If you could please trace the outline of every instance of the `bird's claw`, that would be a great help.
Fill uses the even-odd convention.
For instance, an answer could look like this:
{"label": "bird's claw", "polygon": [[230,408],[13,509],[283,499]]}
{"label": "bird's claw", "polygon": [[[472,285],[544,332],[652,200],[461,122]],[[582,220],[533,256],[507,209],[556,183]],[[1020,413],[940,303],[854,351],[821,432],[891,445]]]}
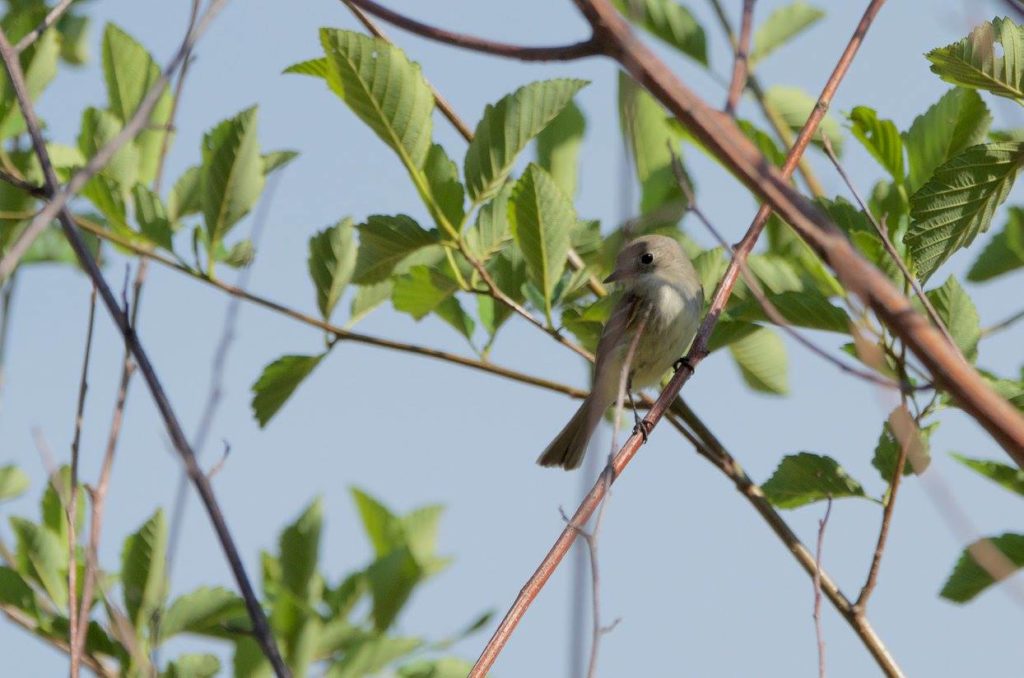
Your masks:
{"label": "bird's claw", "polygon": [[640,419],[635,425],[633,431],[634,434],[639,433],[642,437],[643,443],[646,444],[650,433],[653,428],[653,424],[645,419]]}
{"label": "bird's claw", "polygon": [[693,365],[687,357],[681,357],[673,363],[673,368],[674,372],[678,372],[681,368],[685,367],[689,371],[691,375],[694,373],[695,369]]}

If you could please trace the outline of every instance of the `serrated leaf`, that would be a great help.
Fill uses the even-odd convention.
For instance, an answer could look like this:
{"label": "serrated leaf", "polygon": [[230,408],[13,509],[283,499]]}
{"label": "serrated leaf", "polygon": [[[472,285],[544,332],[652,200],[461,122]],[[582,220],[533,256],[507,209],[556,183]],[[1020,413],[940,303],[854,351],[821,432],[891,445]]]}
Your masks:
{"label": "serrated leaf", "polygon": [[874,109],[863,106],[857,106],[849,114],[849,119],[852,124],[851,131],[877,162],[898,182],[902,182],[905,176],[902,138],[895,124],[891,120],[879,119]]}
{"label": "serrated leaf", "polygon": [[125,540],[122,550],[120,574],[125,610],[136,631],[140,633],[145,629],[162,605],[167,594],[167,583],[165,574],[167,538],[167,528],[162,509],[158,509],[150,519]]}
{"label": "serrated leaf", "polygon": [[1024,496],[1024,472],[1020,468],[1011,466],[997,461],[970,458],[963,455],[953,453],[953,458],[969,468],[991,480],[1003,487],[1019,495]]}
{"label": "serrated leaf", "polygon": [[16,563],[18,571],[25,577],[38,583],[58,608],[66,607],[68,595],[66,571],[68,564],[68,551],[66,542],[62,542],[54,532],[22,518],[12,516],[9,521],[16,540]]}
{"label": "serrated leaf", "polygon": [[1001,232],[995,234],[975,261],[967,275],[967,279],[973,282],[982,282],[1024,267],[1024,208],[1013,206],[1007,209],[1007,221]]}
{"label": "serrated leaf", "polygon": [[705,32],[687,7],[674,0],[614,0],[614,4],[627,18],[641,26],[653,35],[705,66],[708,64]]}
{"label": "serrated leaf", "polygon": [[825,16],[825,12],[807,3],[798,0],[775,9],[754,32],[753,45],[749,58],[751,66],[762,60],[772,53],[815,24]]}
{"label": "serrated leaf", "polygon": [[910,128],[903,136],[908,162],[908,190],[913,192],[930,179],[935,169],[968,147],[983,142],[992,119],[988,110],[978,93],[972,90],[957,87],[950,90],[945,94],[923,114],[915,118]]}
{"label": "serrated leaf", "polygon": [[976,27],[968,36],[957,42],[928,52],[925,56],[932,63],[931,70],[944,80],[953,84],[984,90],[996,95],[1024,102],[1024,28],[1007,18],[997,18]]}
{"label": "serrated leaf", "polygon": [[1024,565],[1024,535],[1008,533],[999,536],[985,538],[975,542],[962,552],[958,561],[940,593],[942,597],[957,603],[967,603],[996,581],[988,570],[979,565],[972,552],[978,553],[981,558],[986,555],[982,549],[987,545],[996,549],[1009,561],[1009,571],[1002,573],[1003,577],[1007,577]]}
{"label": "serrated leaf", "polygon": [[[122,122],[110,112],[88,107],[83,112],[78,141],[79,148],[85,157],[90,158],[111,141],[122,130]],[[129,191],[139,178],[139,168],[140,158],[138,150],[133,144],[124,144],[114,155],[101,171],[100,175],[110,178],[125,192]]]}
{"label": "serrated leaf", "polygon": [[396,216],[374,215],[369,216],[366,223],[357,226],[360,235],[358,251],[353,276],[353,281],[360,284],[374,283],[382,281],[389,277],[400,262],[411,254],[438,241],[436,231],[428,231],[419,226],[412,218],[401,214]]}
{"label": "serrated leaf", "polygon": [[[35,101],[56,75],[60,41],[56,30],[47,30],[28,48],[18,56],[24,75],[25,84],[30,100]],[[9,79],[6,75],[0,81],[0,141],[21,133],[27,129]]]}
{"label": "serrated leaf", "polygon": [[[794,132],[800,132],[817,103],[816,99],[799,87],[777,85],[769,88],[765,93],[766,106],[778,115],[781,121]],[[812,139],[814,143],[820,145],[824,136],[828,138],[837,155],[841,155],[843,142],[842,128],[832,115],[826,115],[822,120]]]}
{"label": "serrated leaf", "polygon": [[971,298],[955,278],[951,275],[942,286],[927,292],[927,296],[932,303],[939,317],[946,326],[954,342],[968,360],[972,362],[976,361],[981,334],[979,314]]}
{"label": "serrated leaf", "polygon": [[447,155],[442,147],[437,144],[433,144],[428,153],[423,169],[427,184],[429,188],[431,200],[454,228],[458,228],[463,221],[464,213],[464,188],[459,179],[458,167]]}
{"label": "serrated leaf", "polygon": [[346,217],[333,226],[317,233],[309,241],[308,269],[316,289],[317,305],[323,319],[329,321],[334,309],[351,279],[355,268],[357,249],[353,237],[354,227],[351,219]]}
{"label": "serrated leaf", "polygon": [[434,98],[418,64],[412,63],[400,49],[381,39],[349,31],[323,28],[320,32],[321,43],[327,57],[327,81],[357,116],[400,156],[407,167],[422,168],[431,145]]}
{"label": "serrated leaf", "polygon": [[554,289],[566,267],[566,258],[570,244],[570,231],[576,222],[576,215],[572,203],[561,191],[547,172],[535,164],[530,164],[512,190],[509,208],[509,219],[511,232],[524,257],[528,274],[543,296],[546,316],[550,321]]}
{"label": "serrated leaf", "polygon": [[729,344],[729,349],[740,370],[744,380],[752,389],[761,392],[780,395],[788,392],[787,359],[784,344],[777,334],[766,328],[761,327]]}
{"label": "serrated leaf", "polygon": [[[767,294],[767,299],[789,324],[799,327],[848,334],[850,320],[846,311],[830,303],[825,296],[814,290],[788,291],[777,294]],[[730,317],[740,320],[751,322],[759,322],[768,320],[767,314],[756,299],[750,299],[729,310]]]}
{"label": "serrated leaf", "polygon": [[168,198],[168,214],[172,221],[177,221],[183,217],[193,214],[197,214],[202,211],[201,192],[202,171],[200,166],[193,166],[182,173],[172,188]]}
{"label": "serrated leaf", "polygon": [[169,663],[167,671],[163,674],[164,678],[213,678],[220,672],[221,666],[220,661],[217,656],[210,654],[183,654]]}
{"label": "serrated leaf", "polygon": [[267,365],[252,387],[253,397],[251,403],[253,414],[262,429],[269,421],[284,404],[303,380],[310,374],[324,356],[324,354],[317,355],[286,355]]}
{"label": "serrated leaf", "polygon": [[326,80],[328,75],[328,62],[326,57],[320,57],[298,62],[284,69],[283,74],[298,74],[321,78]]}
{"label": "serrated leaf", "polygon": [[167,250],[173,251],[173,232],[167,210],[159,196],[141,184],[136,184],[132,190],[136,219],[141,233],[154,244]]}
{"label": "serrated leaf", "polygon": [[574,95],[587,83],[581,80],[559,79],[531,83],[500,99],[496,104],[487,106],[466,151],[464,170],[467,191],[474,204],[479,204],[494,195],[505,181],[518,155],[533,137],[540,133],[569,103]]}
{"label": "serrated leaf", "polygon": [[873,456],[872,464],[879,472],[881,479],[887,483],[891,483],[896,469],[898,458],[906,445],[906,459],[902,475],[919,474],[925,471],[930,464],[930,437],[938,423],[923,428],[917,427],[907,409],[901,406],[893,410],[883,425]]}
{"label": "serrated leaf", "polygon": [[509,211],[508,204],[513,184],[507,182],[495,195],[478,210],[475,223],[471,228],[466,231],[465,238],[466,245],[479,261],[486,262],[496,253],[500,251],[511,238],[508,216]]}
{"label": "serrated leaf", "polygon": [[565,194],[571,198],[576,194],[579,153],[585,129],[585,118],[574,102],[570,101],[566,107],[538,134],[536,139],[537,149],[537,163],[551,174],[557,184]]}
{"label": "serrated leaf", "polygon": [[19,496],[25,492],[29,485],[29,477],[21,469],[11,463],[0,468],[0,501],[10,500]]}
{"label": "serrated leaf", "polygon": [[202,635],[216,635],[222,631],[225,623],[243,618],[248,619],[244,601],[232,591],[219,587],[201,587],[175,599],[161,619],[160,629],[161,637],[166,639],[180,633],[192,633]]}
{"label": "serrated leaf", "polygon": [[257,134],[257,109],[253,107],[223,121],[204,135],[202,150],[203,162],[200,178],[200,201],[205,222],[207,243],[211,251],[215,251],[231,228],[250,211],[262,192],[265,181]]}
{"label": "serrated leaf", "polygon": [[957,250],[970,244],[978,234],[987,230],[996,208],[1005,200],[1024,163],[1024,143],[996,143],[972,146],[938,168],[931,179],[911,197],[912,223],[904,239],[921,280],[925,280]]}
{"label": "serrated leaf", "polygon": [[786,509],[795,508],[811,503],[831,498],[862,497],[866,496],[862,486],[854,479],[831,457],[806,452],[785,456],[770,479],[761,486],[766,498],[775,506]]}

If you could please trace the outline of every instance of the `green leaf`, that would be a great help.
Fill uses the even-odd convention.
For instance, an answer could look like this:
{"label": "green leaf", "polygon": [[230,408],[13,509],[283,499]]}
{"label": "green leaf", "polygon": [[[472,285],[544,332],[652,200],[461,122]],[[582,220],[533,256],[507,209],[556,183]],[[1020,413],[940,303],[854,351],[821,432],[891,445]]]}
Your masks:
{"label": "green leaf", "polygon": [[349,328],[353,326],[375,308],[391,298],[393,284],[391,280],[386,280],[382,282],[358,287],[351,304],[350,315],[345,327]]}
{"label": "green leaf", "polygon": [[244,268],[249,266],[254,260],[256,254],[253,242],[249,239],[244,239],[237,242],[228,249],[219,249],[216,254],[216,260],[234,268]]}
{"label": "green leaf", "polygon": [[932,63],[931,70],[946,82],[987,91],[998,96],[1014,99],[1024,104],[1024,29],[1007,18],[997,18],[976,27],[968,36],[957,42],[928,52],[925,56]]}
{"label": "green leaf", "polygon": [[[765,98],[768,108],[776,113],[782,122],[794,132],[801,130],[818,101],[799,87],[777,85],[769,88],[765,93]],[[822,120],[812,140],[816,144],[821,145],[823,137],[828,137],[837,156],[841,154],[843,141],[842,130],[838,122],[830,115],[826,115]]]}
{"label": "green leaf", "polygon": [[570,101],[567,106],[537,135],[537,163],[551,174],[556,183],[565,194],[571,198],[576,194],[579,153],[585,130],[585,118],[574,102]]}
{"label": "green leaf", "polygon": [[757,330],[729,344],[729,349],[740,370],[744,380],[752,389],[761,392],[780,395],[788,392],[787,359],[784,344],[777,334],[766,328],[760,326]]}
{"label": "green leaf", "polygon": [[[24,75],[26,87],[30,100],[35,101],[56,75],[60,41],[56,31],[50,30],[44,32],[33,44],[21,54],[19,58]],[[22,133],[26,128],[9,78],[5,75],[0,80],[0,140]]]}
{"label": "green leaf", "polygon": [[398,678],[465,678],[472,669],[472,664],[460,659],[447,657],[433,660],[420,660],[398,668]]}
{"label": "green leaf", "polygon": [[[55,534],[60,542],[67,543],[69,530],[67,517],[68,503],[71,493],[71,473],[69,465],[62,465],[49,479],[40,501],[40,512],[43,526]],[[80,535],[84,524],[85,510],[85,489],[79,485],[76,503],[76,529]]]}
{"label": "green leaf", "polygon": [[210,654],[184,654],[169,663],[168,668],[162,675],[166,678],[213,678],[220,672],[221,666],[220,661],[217,656]]}
{"label": "green leaf", "polygon": [[786,5],[776,8],[755,31],[749,60],[751,67],[815,24],[825,16],[825,12],[807,3],[797,0]]}
{"label": "green leaf", "polygon": [[[110,110],[123,125],[133,117],[148,92],[159,81],[161,70],[147,50],[121,29],[113,24],[107,24],[104,34],[102,48],[103,71],[107,89]],[[145,184],[153,181],[159,161],[173,102],[168,88],[165,84],[145,128],[129,146],[136,148],[139,155],[139,180]]]}
{"label": "green leaf", "polygon": [[851,131],[874,158],[898,182],[902,182],[905,176],[902,138],[896,126],[891,120],[879,119],[873,109],[863,106],[856,106],[848,116],[852,124]]}
{"label": "green leaf", "polygon": [[433,267],[423,266],[415,266],[395,280],[393,289],[392,300],[395,310],[408,313],[418,321],[436,309],[459,288],[456,281]]}
{"label": "green leaf", "polygon": [[369,582],[373,601],[372,614],[375,628],[382,632],[390,627],[424,574],[421,567],[408,547],[402,547],[375,561],[367,568],[366,572]]}
{"label": "green leaf", "polygon": [[232,676],[245,676],[249,678],[273,678],[275,674],[255,639],[248,637],[242,637],[235,641],[235,648],[232,665]]}
{"label": "green leaf", "polygon": [[300,154],[296,151],[286,150],[270,152],[262,155],[263,165],[263,172],[266,177],[291,163]]}
{"label": "green leaf", "polygon": [[467,230],[465,236],[465,241],[468,248],[480,261],[485,262],[502,249],[511,237],[508,216],[509,212],[508,203],[513,184],[507,182],[495,195],[478,210],[474,226]]}
{"label": "green leaf", "polygon": [[284,69],[283,74],[297,74],[306,75],[327,80],[329,67],[327,58],[321,57],[298,62]]}
{"label": "green leaf", "polygon": [[192,633],[202,635],[218,635],[222,633],[226,624],[243,619],[248,622],[247,612],[243,600],[232,591],[219,587],[202,587],[176,598],[162,617],[160,628],[161,637],[165,639],[180,633]]}
{"label": "green leaf", "polygon": [[327,81],[361,120],[365,123],[390,147],[398,153],[407,167],[423,168],[431,145],[434,98],[418,64],[411,63],[400,49],[381,39],[349,31],[323,28],[320,32],[320,39],[327,58]]}
{"label": "green leaf", "polygon": [[252,387],[253,397],[251,405],[255,417],[262,429],[284,404],[303,380],[313,371],[325,354],[317,355],[286,355],[267,365]]}
{"label": "green leaf", "polygon": [[428,505],[414,510],[399,519],[406,542],[412,554],[419,563],[427,564],[436,559],[435,551],[440,519],[444,511],[444,507],[440,505]]}
{"label": "green leaf", "polygon": [[574,95],[587,83],[582,80],[558,79],[531,83],[500,99],[496,104],[487,106],[466,151],[464,170],[468,193],[474,204],[480,204],[498,191],[511,170],[517,156],[534,136],[538,134],[568,105]]}
{"label": "green leaf", "polygon": [[282,583],[284,587],[302,601],[309,603],[317,602],[313,596],[323,519],[322,499],[316,498],[297,519],[282,532],[279,542],[280,559],[282,570]]}
{"label": "green leaf", "polygon": [[977,310],[971,298],[954,277],[950,276],[942,286],[926,293],[940,318],[946,326],[954,342],[968,360],[972,362],[976,362],[978,351],[978,343],[981,337],[980,320]]}
{"label": "green leaf", "polygon": [[203,162],[200,179],[200,200],[205,221],[207,242],[211,251],[215,251],[230,229],[250,211],[262,192],[265,180],[257,135],[257,109],[252,107],[231,118],[223,121],[204,135],[202,150]]}
{"label": "green leaf", "polygon": [[[789,324],[799,327],[848,334],[850,320],[846,311],[830,303],[826,297],[817,291],[809,289],[801,291],[788,291],[777,294],[768,294],[767,298]],[[767,321],[767,315],[757,300],[753,298],[729,310],[731,318],[752,322]]]}
{"label": "green leaf", "polygon": [[89,17],[71,14],[66,14],[59,19],[57,26],[61,35],[60,46],[60,57],[66,62],[73,65],[84,65],[89,59],[89,30],[90,21]]}
{"label": "green leaf", "polygon": [[613,0],[616,7],[628,18],[671,46],[703,65],[708,66],[705,32],[690,11],[685,6],[674,0]]}
{"label": "green leaf", "polygon": [[750,122],[743,119],[737,119],[736,124],[744,134],[749,139],[756,145],[759,151],[775,165],[780,167],[785,163],[786,155],[780,148],[773,137]]}
{"label": "green leaf", "polygon": [[[509,297],[520,304],[524,299],[523,288],[526,282],[526,268],[521,256],[516,256],[514,262],[512,257],[502,254],[492,259],[487,266],[492,278],[500,289]],[[501,326],[513,313],[508,306],[488,296],[477,294],[478,316],[489,335],[493,337]]]}
{"label": "green leaf", "polygon": [[972,146],[938,168],[932,178],[911,197],[912,223],[904,239],[921,280],[925,280],[958,249],[969,245],[979,233],[987,230],[996,208],[1005,200],[1017,176],[1024,164],[1024,143],[995,143]]}
{"label": "green leaf", "polygon": [[38,583],[58,608],[66,607],[68,594],[66,572],[68,564],[68,550],[66,542],[62,542],[55,533],[25,519],[12,516],[9,521],[16,538],[16,566],[21,575]]}
{"label": "green leaf", "polygon": [[447,155],[443,148],[437,144],[433,144],[430,149],[423,169],[429,190],[431,202],[451,226],[459,229],[464,217],[464,188],[459,180],[458,167]]}
{"label": "green leaf", "polygon": [[[122,123],[112,113],[89,107],[84,110],[78,140],[78,146],[84,156],[90,158],[111,141],[122,130]],[[121,191],[128,191],[139,180],[139,152],[133,144],[124,144],[114,155],[100,173],[117,183]]]}
{"label": "green leaf", "polygon": [[566,266],[566,258],[570,244],[570,231],[576,222],[576,215],[572,203],[558,187],[551,176],[536,164],[530,164],[512,190],[509,214],[511,232],[524,257],[528,274],[543,295],[546,316],[550,321],[553,292]]}
{"label": "green leaf", "polygon": [[121,581],[126,613],[137,632],[143,632],[162,605],[167,594],[167,581],[165,577],[167,537],[167,528],[162,509],[158,509],[150,519],[124,541],[121,557]]}
{"label": "green leaf", "polygon": [[0,566],[0,604],[11,605],[18,609],[23,611],[33,618],[37,618],[38,610],[34,593],[29,585],[16,570],[6,566]]}
{"label": "green leaf", "polygon": [[767,499],[774,505],[780,508],[790,509],[830,498],[855,497],[866,497],[865,492],[861,485],[854,479],[832,458],[807,452],[802,452],[795,455],[786,455],[768,481],[761,487]]}
{"label": "green leaf", "polygon": [[168,198],[168,214],[172,221],[177,221],[181,218],[193,214],[199,214],[202,210],[201,194],[202,178],[202,168],[194,165],[182,173],[172,188]]}
{"label": "green leaf", "polygon": [[0,501],[10,500],[19,496],[25,492],[29,485],[29,477],[21,469],[11,463],[0,468]]}
{"label": "green leaf", "polygon": [[173,231],[167,210],[159,196],[141,184],[136,184],[132,190],[136,219],[141,233],[154,244],[167,250],[173,251]]}
{"label": "green leaf", "polygon": [[1007,221],[1003,229],[992,238],[975,261],[967,275],[967,279],[973,282],[986,281],[1011,271],[1024,267],[1024,208],[1013,206],[1007,209]]}
{"label": "green leaf", "polygon": [[334,309],[351,279],[355,268],[357,250],[353,237],[354,229],[352,220],[346,217],[331,227],[317,233],[309,240],[308,270],[316,288],[317,305],[323,319],[329,321]]}
{"label": "green leaf", "polygon": [[364,529],[371,542],[378,557],[386,555],[402,545],[404,541],[400,521],[391,511],[375,498],[357,488],[351,488],[350,491],[363,522]]}
{"label": "green leaf", "polygon": [[909,130],[903,135],[908,161],[908,190],[913,192],[930,179],[935,169],[968,147],[983,142],[992,119],[990,113],[977,92],[959,87],[950,90],[945,94],[923,114],[915,118]]}
{"label": "green leaf", "polygon": [[382,635],[368,638],[351,649],[327,671],[326,678],[360,678],[376,674],[394,661],[411,653],[423,644],[419,638],[390,637]]}
{"label": "green leaf", "polygon": [[879,472],[881,479],[888,484],[892,481],[903,446],[907,445],[906,460],[903,470],[903,476],[922,473],[930,464],[930,437],[938,423],[922,428],[916,425],[907,410],[901,406],[894,409],[884,423],[873,454],[872,464]]}
{"label": "green leaf", "polygon": [[438,241],[437,232],[424,230],[411,218],[402,214],[395,216],[373,215],[369,216],[366,223],[358,226],[360,241],[352,281],[361,284],[380,282],[389,277],[400,262],[411,254]]}
{"label": "green leaf", "polygon": [[1024,472],[1019,468],[996,461],[971,458],[953,453],[953,458],[971,469],[995,482],[1001,486],[1024,497]]}
{"label": "green leaf", "polygon": [[995,582],[991,574],[984,568],[979,565],[972,553],[977,553],[979,549],[984,548],[986,543],[1001,552],[1013,567],[1005,576],[1010,576],[1017,569],[1024,566],[1024,535],[1007,533],[999,536],[985,538],[975,542],[963,551],[957,563],[939,594],[948,600],[959,603],[967,603]]}

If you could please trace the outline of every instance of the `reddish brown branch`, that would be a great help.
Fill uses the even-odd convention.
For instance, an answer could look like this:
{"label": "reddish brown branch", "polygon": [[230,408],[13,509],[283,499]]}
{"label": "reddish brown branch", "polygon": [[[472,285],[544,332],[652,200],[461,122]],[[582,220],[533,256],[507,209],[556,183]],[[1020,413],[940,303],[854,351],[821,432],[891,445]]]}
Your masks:
{"label": "reddish brown branch", "polygon": [[533,47],[499,42],[451,31],[421,22],[389,9],[371,0],[344,0],[346,4],[355,6],[402,29],[426,38],[473,51],[526,61],[560,61],[573,60],[601,54],[601,44],[593,37],[583,41],[566,45]]}
{"label": "reddish brown branch", "polygon": [[741,95],[747,84],[749,54],[752,29],[754,0],[743,0],[743,4],[740,35],[735,50],[733,71],[724,112],[733,117]]}

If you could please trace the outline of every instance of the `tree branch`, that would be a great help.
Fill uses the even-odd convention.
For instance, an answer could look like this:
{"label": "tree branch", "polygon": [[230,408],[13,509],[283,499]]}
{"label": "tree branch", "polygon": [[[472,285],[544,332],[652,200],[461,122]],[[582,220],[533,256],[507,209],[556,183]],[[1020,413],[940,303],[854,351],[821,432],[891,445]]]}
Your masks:
{"label": "tree branch", "polygon": [[825,532],[832,507],[832,497],[829,495],[825,515],[819,520],[815,556],[815,572],[813,580],[814,586],[814,600],[813,615],[818,656],[818,678],[825,678],[826,674],[825,651],[825,643],[821,620],[821,562]]}
{"label": "tree branch", "polygon": [[[0,29],[0,52],[40,163],[51,200],[40,214],[52,209],[52,216],[57,216],[65,235],[78,260],[94,283],[108,311],[126,340],[148,385],[171,439],[202,499],[246,604],[256,638],[278,676],[288,676],[289,672],[278,651],[264,612],[260,605],[208,480],[200,468],[161,383],[125,312],[120,308],[97,263],[78,231],[66,206],[67,199],[76,191],[74,177],[67,187],[58,193],[58,184],[25,83],[20,63],[4,33]],[[131,131],[131,121],[105,149],[116,149],[118,140],[124,141],[134,135],[148,118],[148,108],[153,106],[167,80],[166,71],[140,106],[141,117],[138,112],[133,120],[138,120],[138,129]],[[187,45],[193,42],[224,0],[213,0],[196,29],[189,32],[179,56],[183,55]],[[102,149],[75,177],[80,177],[94,164],[98,170],[106,160]]]}
{"label": "tree branch", "polygon": [[39,24],[28,33],[20,39],[14,48],[15,52],[19,55],[30,46],[50,27],[56,23],[70,6],[74,0],[62,0],[50,10]]}
{"label": "tree branch", "polygon": [[580,42],[557,46],[535,47],[504,43],[455,32],[423,23],[382,6],[371,0],[343,0],[346,5],[353,5],[364,11],[407,31],[426,38],[461,48],[493,55],[527,61],[568,61],[598,55],[601,50],[601,45],[594,37]]}
{"label": "tree branch", "polygon": [[728,92],[727,99],[724,111],[727,115],[734,116],[741,94],[746,87],[748,74],[748,61],[750,46],[754,0],[743,0],[741,29],[738,41],[735,46],[735,53],[732,77]]}

